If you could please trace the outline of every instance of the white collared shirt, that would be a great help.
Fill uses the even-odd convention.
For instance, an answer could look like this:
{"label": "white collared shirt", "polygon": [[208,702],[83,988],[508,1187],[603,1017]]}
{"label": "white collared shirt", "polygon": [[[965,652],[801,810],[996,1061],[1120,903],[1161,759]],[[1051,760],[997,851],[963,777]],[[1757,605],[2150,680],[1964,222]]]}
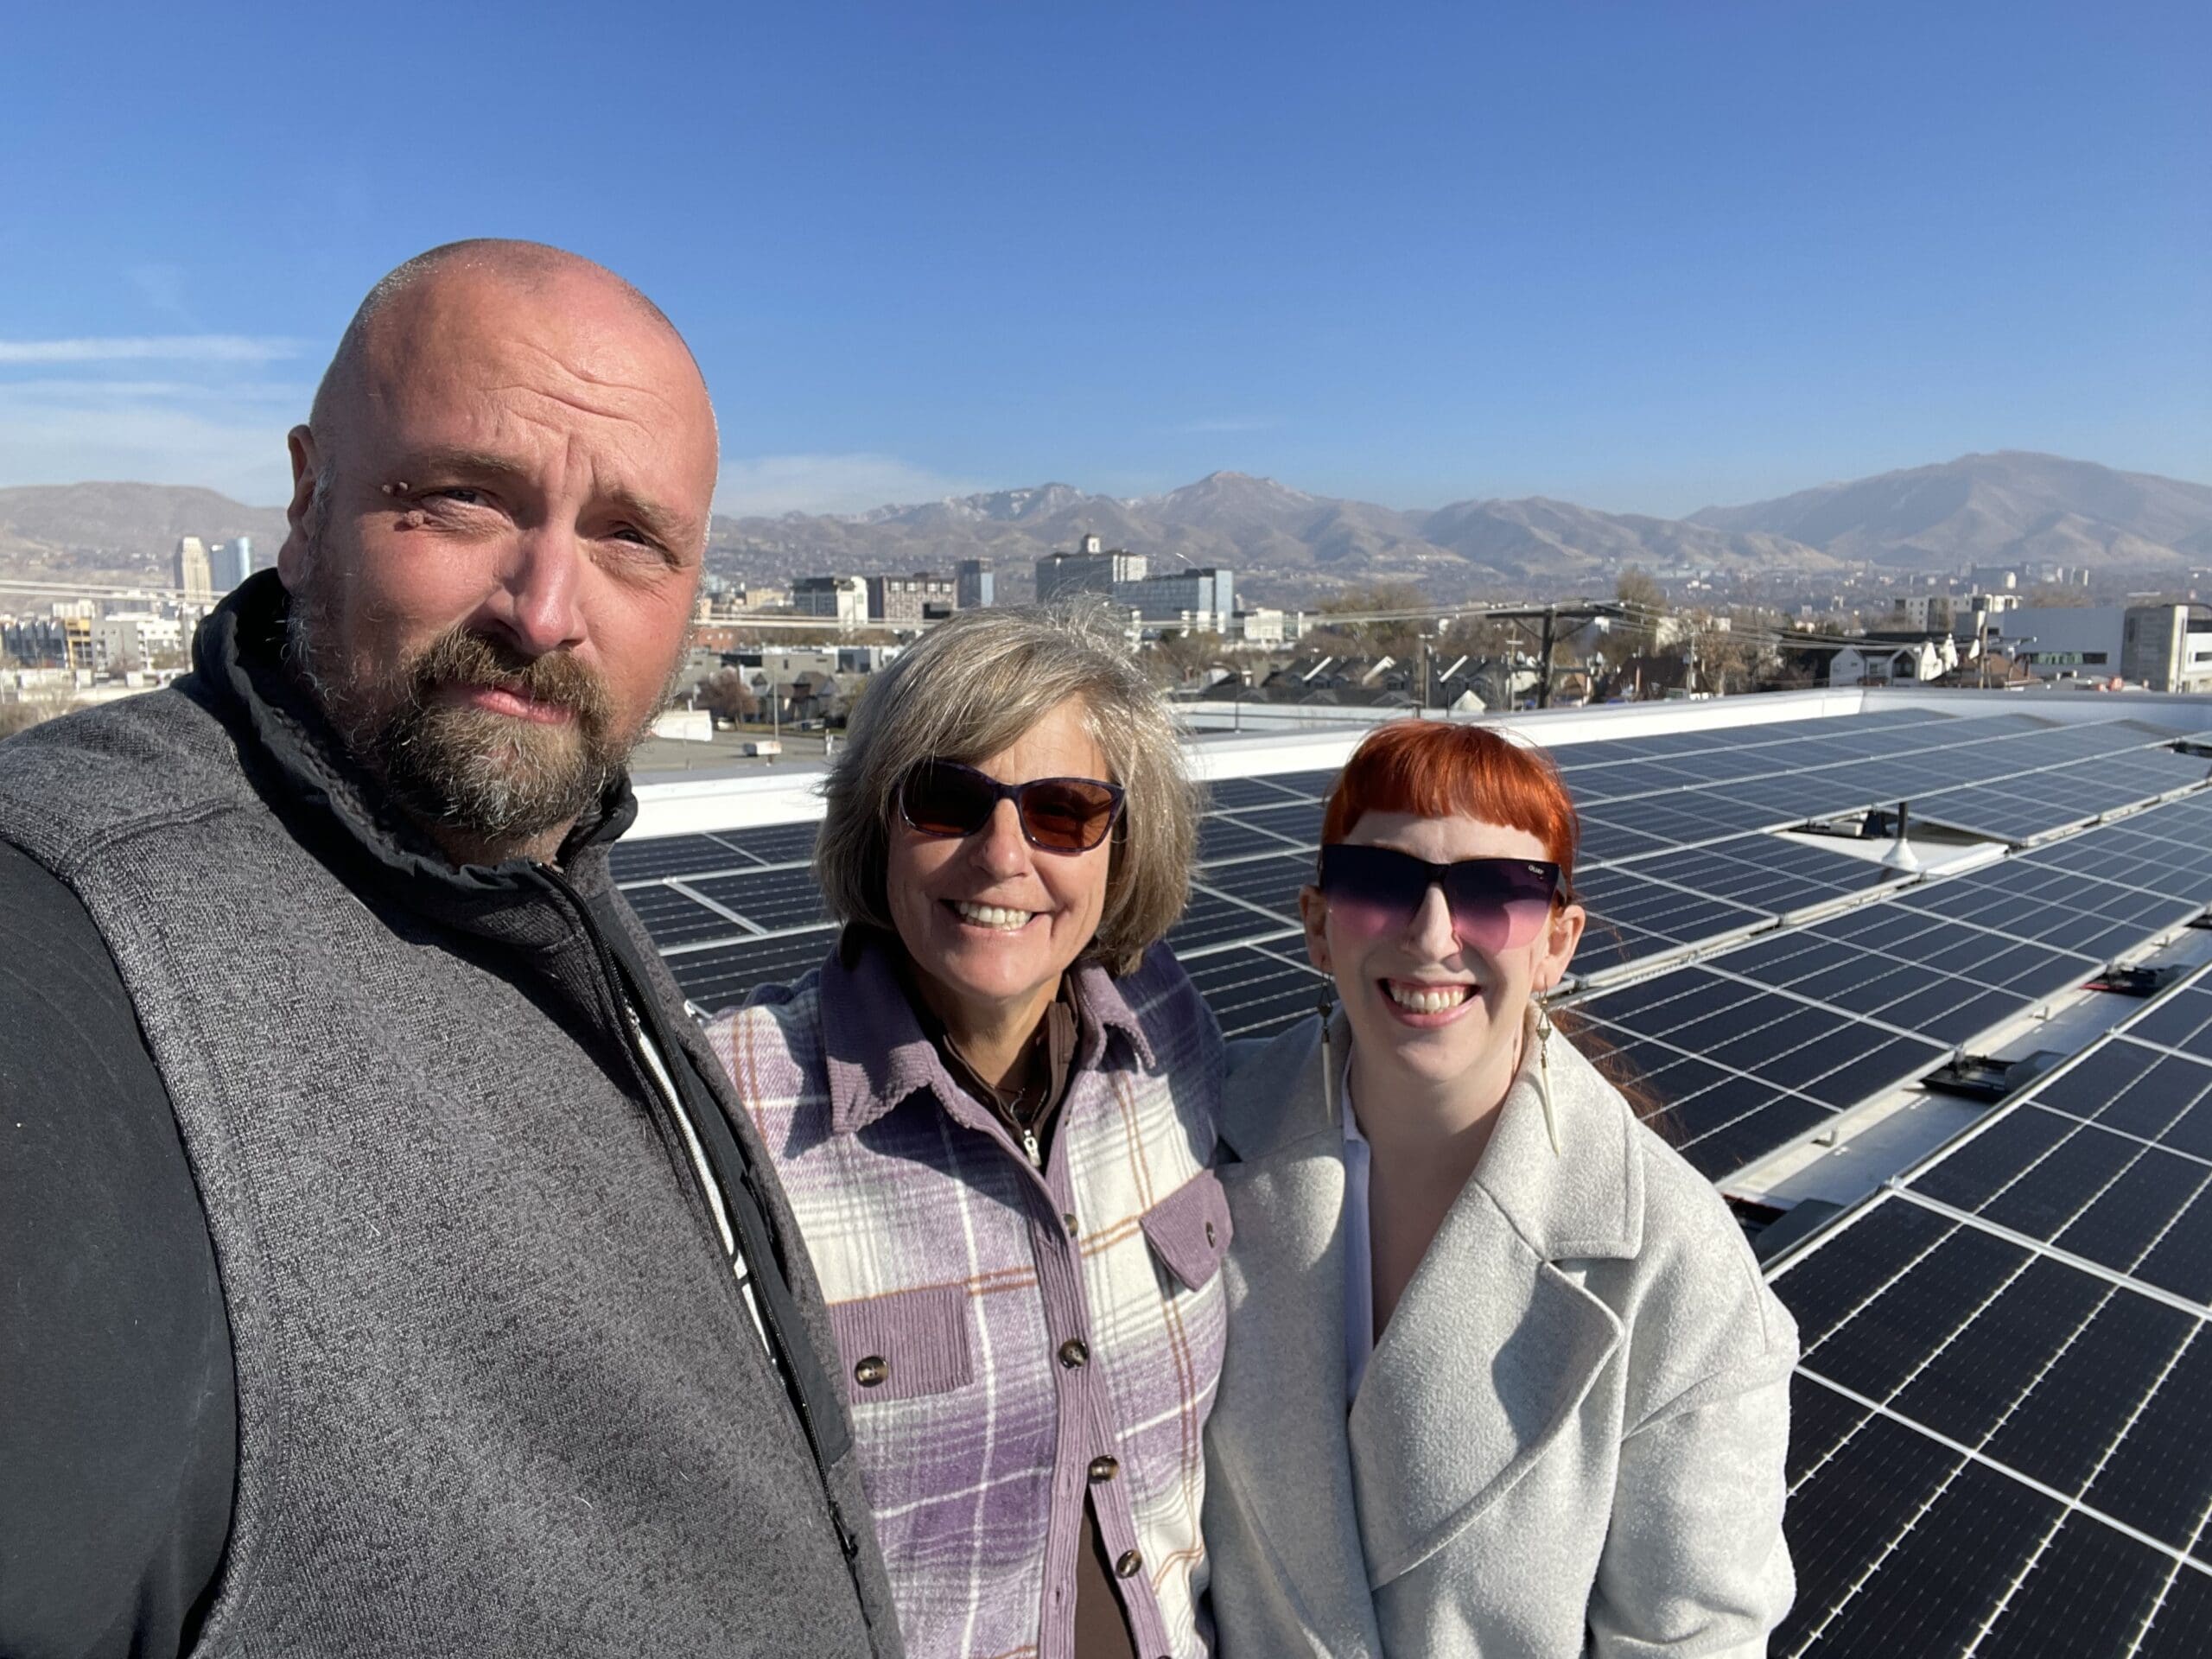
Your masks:
{"label": "white collared shirt", "polygon": [[1359,1127],[1350,1093],[1350,1058],[1347,1054],[1339,1094],[1344,1129],[1345,1182],[1343,1221],[1345,1234],[1344,1313],[1345,1397],[1348,1408],[1356,1395],[1375,1346],[1370,1194],[1371,1150]]}

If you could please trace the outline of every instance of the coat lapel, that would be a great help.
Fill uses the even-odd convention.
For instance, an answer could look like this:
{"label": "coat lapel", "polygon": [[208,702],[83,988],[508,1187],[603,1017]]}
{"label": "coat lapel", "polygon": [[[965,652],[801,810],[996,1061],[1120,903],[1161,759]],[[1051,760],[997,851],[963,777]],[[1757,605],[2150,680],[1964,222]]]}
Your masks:
{"label": "coat lapel", "polygon": [[1636,1122],[1615,1094],[1560,1038],[1550,1042],[1549,1091],[1560,1146],[1556,1153],[1545,1122],[1543,1084],[1534,1054],[1508,1096],[1482,1162],[1425,1255],[1370,1363],[1348,1422],[1351,1470],[1370,1583],[1378,1589],[1440,1550],[1510,1489],[1568,1423],[1621,1339],[1615,1315],[1556,1262],[1633,1255],[1641,1243],[1642,1164],[1633,1147]]}
{"label": "coat lapel", "polygon": [[1342,1135],[1322,1099],[1317,1021],[1270,1043],[1255,1061],[1233,1057],[1223,1135],[1243,1160],[1219,1168],[1235,1225],[1225,1277],[1232,1332],[1218,1399],[1209,1428],[1215,1475],[1273,1563],[1274,1590],[1295,1603],[1295,1620],[1320,1656],[1380,1656],[1381,1648],[1364,1577],[1344,1425]]}

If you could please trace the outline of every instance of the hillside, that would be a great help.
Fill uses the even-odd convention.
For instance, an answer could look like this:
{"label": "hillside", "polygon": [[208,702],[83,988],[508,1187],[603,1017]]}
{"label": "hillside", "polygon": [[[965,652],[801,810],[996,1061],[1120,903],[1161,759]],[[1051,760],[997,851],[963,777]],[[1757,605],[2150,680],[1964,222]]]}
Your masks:
{"label": "hillside", "polygon": [[1834,484],[1745,506],[1703,508],[1689,522],[1720,530],[1772,533],[1842,557],[1929,571],[2015,560],[2175,570],[2202,561],[2212,542],[2212,487],[2040,454],[2005,451]]}

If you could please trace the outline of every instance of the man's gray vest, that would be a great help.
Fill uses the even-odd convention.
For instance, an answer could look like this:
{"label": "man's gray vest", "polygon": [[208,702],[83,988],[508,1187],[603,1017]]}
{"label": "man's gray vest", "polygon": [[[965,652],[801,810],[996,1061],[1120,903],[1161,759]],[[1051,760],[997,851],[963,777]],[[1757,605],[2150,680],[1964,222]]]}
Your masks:
{"label": "man's gray vest", "polygon": [[[280,666],[283,595],[270,575],[242,588],[201,629],[194,676],[175,688],[53,721],[0,747],[0,830],[75,890],[107,940],[172,1103],[210,1223],[235,1349],[240,1441],[231,1545],[198,1652],[284,1656],[726,1654],[838,1659],[897,1651],[898,1639],[838,1398],[815,1355],[832,1351],[815,1282],[763,1151],[607,876],[606,844],[634,811],[626,791],[594,831],[573,837],[557,875],[525,864],[454,872],[392,822]],[[755,1282],[780,1370],[748,1314],[679,1134],[632,1055],[620,1002],[627,986],[661,1037],[688,1096],[730,1126],[716,1160],[756,1249]]]}

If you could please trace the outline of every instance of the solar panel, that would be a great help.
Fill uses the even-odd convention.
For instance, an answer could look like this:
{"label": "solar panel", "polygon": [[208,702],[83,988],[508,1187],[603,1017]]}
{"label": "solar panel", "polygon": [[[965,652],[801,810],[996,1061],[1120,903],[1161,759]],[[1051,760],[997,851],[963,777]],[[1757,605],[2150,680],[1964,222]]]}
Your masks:
{"label": "solar panel", "polygon": [[1577,895],[1588,911],[1590,918],[1572,968],[1575,973],[1587,976],[1659,952],[1771,923],[1769,913],[1645,878],[1632,867],[1597,868],[1577,879]]}
{"label": "solar panel", "polygon": [[1281,917],[1270,915],[1230,898],[1194,887],[1188,907],[1166,939],[1170,948],[1179,957],[1188,958],[1192,952],[1221,944],[1251,940],[1262,935],[1283,932],[1293,925]]}
{"label": "solar panel", "polygon": [[625,894],[657,947],[663,948],[701,940],[747,936],[751,931],[725,912],[710,907],[680,888],[658,882],[629,888]]}
{"label": "solar panel", "polygon": [[821,893],[809,868],[804,865],[728,876],[693,879],[683,884],[702,899],[742,918],[764,933],[828,923]]}
{"label": "solar panel", "polygon": [[1946,1061],[1951,1050],[1943,1045],[1694,965],[1573,1001],[1573,1019],[1588,1022],[1625,1068],[1646,1118],[1664,1113],[1677,1148],[1707,1176],[1726,1175],[1795,1139],[1842,1109],[1923,1075]]}
{"label": "solar panel", "polygon": [[837,937],[835,928],[715,944],[688,951],[664,950],[664,960],[688,1001],[708,1017],[740,1004],[755,986],[793,981],[823,960]]}
{"label": "solar panel", "polygon": [[2106,960],[2159,932],[2186,921],[2201,906],[2116,885],[2075,871],[2026,860],[2008,860],[1984,869],[1910,889],[1893,900],[1900,906]]}
{"label": "solar panel", "polygon": [[1198,842],[1198,857],[1202,865],[1260,854],[1279,854],[1293,849],[1294,843],[1287,837],[1255,826],[1255,823],[1220,814],[1211,814],[1202,820]]}
{"label": "solar panel", "polygon": [[758,868],[760,861],[734,849],[729,842],[714,835],[686,835],[634,841],[620,840],[611,850],[611,868],[617,882],[623,885],[692,874]]}
{"label": "solar panel", "polygon": [[1897,879],[1896,874],[1874,861],[1830,850],[1818,842],[1773,835],[1754,835],[1643,860],[1627,868],[1637,876],[1654,880],[1779,916],[1868,891]]}
{"label": "solar panel", "polygon": [[1314,860],[1306,854],[1283,854],[1205,868],[1198,872],[1194,883],[1196,891],[1214,893],[1239,899],[1289,925],[1299,921],[1298,893],[1314,878]]}
{"label": "solar panel", "polygon": [[1319,996],[1331,987],[1327,978],[1300,962],[1249,945],[1239,945],[1199,956],[1185,964],[1196,988],[1214,1013],[1226,1038],[1269,1035],[1303,1018],[1314,1018]]}
{"label": "solar panel", "polygon": [[2212,1505],[2212,1349],[2198,1314],[1902,1197],[1885,1197],[1776,1276],[1775,1287],[1798,1318],[1805,1354],[1792,1391],[1796,1423],[1786,1523],[1799,1573],[1799,1600],[1770,1649],[1777,1656],[1870,1652],[2157,1654],[2202,1653],[2212,1641],[2202,1527]]}

